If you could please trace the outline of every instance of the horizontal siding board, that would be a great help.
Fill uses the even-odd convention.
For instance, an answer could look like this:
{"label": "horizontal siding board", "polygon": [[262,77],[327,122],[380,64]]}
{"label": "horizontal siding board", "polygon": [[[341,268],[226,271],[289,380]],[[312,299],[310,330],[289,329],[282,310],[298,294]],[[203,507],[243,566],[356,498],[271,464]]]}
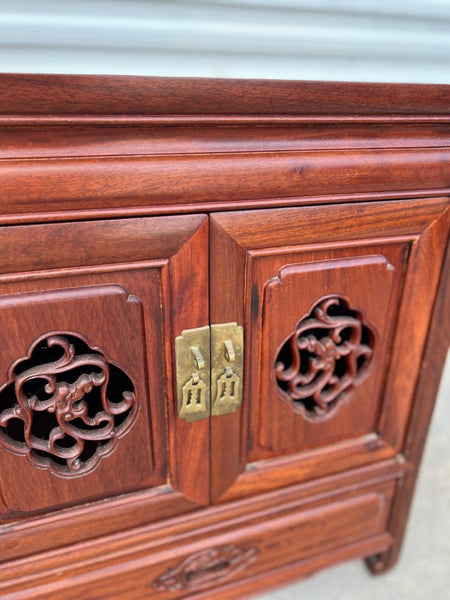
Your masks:
{"label": "horizontal siding board", "polygon": [[0,70],[10,72],[103,73],[182,76],[205,76],[384,81],[447,82],[450,68],[450,4],[442,1],[394,3],[385,1],[323,0],[316,2],[309,0],[230,0],[171,2],[134,1],[122,3],[105,0],[60,2],[49,0],[37,3],[24,0],[12,3],[0,0]]}

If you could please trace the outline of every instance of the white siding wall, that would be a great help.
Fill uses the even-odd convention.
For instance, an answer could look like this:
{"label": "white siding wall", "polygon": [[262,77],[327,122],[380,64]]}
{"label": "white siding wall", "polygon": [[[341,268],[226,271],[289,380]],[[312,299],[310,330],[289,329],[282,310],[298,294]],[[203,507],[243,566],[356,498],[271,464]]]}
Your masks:
{"label": "white siding wall", "polygon": [[415,82],[450,82],[450,0],[199,0],[195,1],[103,0],[0,0],[0,72],[106,73],[151,75],[241,77]]}

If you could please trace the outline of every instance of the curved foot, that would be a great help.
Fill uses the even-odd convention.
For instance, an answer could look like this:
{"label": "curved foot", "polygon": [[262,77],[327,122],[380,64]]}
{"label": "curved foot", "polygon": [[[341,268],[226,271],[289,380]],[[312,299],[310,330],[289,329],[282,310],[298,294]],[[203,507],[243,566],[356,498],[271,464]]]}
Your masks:
{"label": "curved foot", "polygon": [[384,553],[373,555],[365,559],[366,566],[373,575],[378,575],[383,574],[387,572],[394,567],[397,561],[398,557],[398,553],[395,548],[392,548]]}

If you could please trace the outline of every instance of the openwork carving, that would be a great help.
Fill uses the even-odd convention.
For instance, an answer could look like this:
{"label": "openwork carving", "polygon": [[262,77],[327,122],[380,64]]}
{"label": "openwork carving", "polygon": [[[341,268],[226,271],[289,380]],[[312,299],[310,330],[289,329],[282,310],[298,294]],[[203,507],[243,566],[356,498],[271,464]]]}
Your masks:
{"label": "openwork carving", "polygon": [[374,334],[370,327],[363,323],[360,313],[351,309],[347,300],[339,296],[332,296],[321,299],[307,316],[301,319],[295,330],[283,344],[276,358],[275,371],[278,386],[284,397],[290,401],[294,410],[301,412],[307,419],[318,420],[329,416],[341,402],[349,398],[355,387],[361,383],[367,372],[372,357],[374,345]]}
{"label": "openwork carving", "polygon": [[16,454],[26,455],[30,463],[39,468],[48,469],[55,474],[65,477],[78,476],[92,471],[103,457],[115,450],[119,438],[127,432],[132,424],[137,410],[137,403],[132,382],[122,369],[112,362],[108,362],[103,351],[98,348],[93,348],[78,335],[63,333],[53,333],[42,336],[32,344],[26,356],[14,362],[8,371],[8,379],[0,390],[0,441],[5,448]]}
{"label": "openwork carving", "polygon": [[196,590],[208,587],[233,575],[246,567],[255,560],[259,552],[257,548],[244,549],[233,545],[227,545],[208,549],[198,552],[188,557],[175,568],[170,568],[152,583],[152,587],[157,590],[174,592],[182,590]]}

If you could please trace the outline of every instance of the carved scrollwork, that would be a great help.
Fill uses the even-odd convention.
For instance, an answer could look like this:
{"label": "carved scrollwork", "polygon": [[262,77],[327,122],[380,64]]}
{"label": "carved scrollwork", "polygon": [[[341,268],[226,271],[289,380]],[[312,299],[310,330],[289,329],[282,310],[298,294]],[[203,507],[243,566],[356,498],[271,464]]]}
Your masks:
{"label": "carved scrollwork", "polygon": [[137,409],[137,402],[132,382],[125,372],[114,363],[107,360],[103,351],[98,348],[93,348],[79,336],[67,332],[46,334],[32,344],[26,356],[14,362],[8,371],[7,381],[0,389],[0,441],[4,447],[15,454],[26,455],[30,463],[62,477],[78,476],[92,471],[103,457],[114,451],[120,437],[124,435],[132,425]]}
{"label": "carved scrollwork", "polygon": [[295,410],[301,412],[307,419],[318,420],[329,416],[339,404],[348,399],[356,386],[360,384],[368,372],[373,353],[375,336],[371,328],[363,322],[360,313],[351,309],[347,300],[339,296],[330,296],[320,300],[312,309],[308,315],[300,320],[294,332],[286,339],[278,353],[275,364],[275,373],[278,386],[284,398],[288,399]]}
{"label": "carved scrollwork", "polygon": [[174,592],[182,590],[198,590],[208,587],[228,578],[249,565],[257,557],[259,550],[255,547],[246,549],[231,545],[227,545],[207,549],[196,553],[183,560],[177,567],[169,569],[153,582],[152,587],[157,590]]}

